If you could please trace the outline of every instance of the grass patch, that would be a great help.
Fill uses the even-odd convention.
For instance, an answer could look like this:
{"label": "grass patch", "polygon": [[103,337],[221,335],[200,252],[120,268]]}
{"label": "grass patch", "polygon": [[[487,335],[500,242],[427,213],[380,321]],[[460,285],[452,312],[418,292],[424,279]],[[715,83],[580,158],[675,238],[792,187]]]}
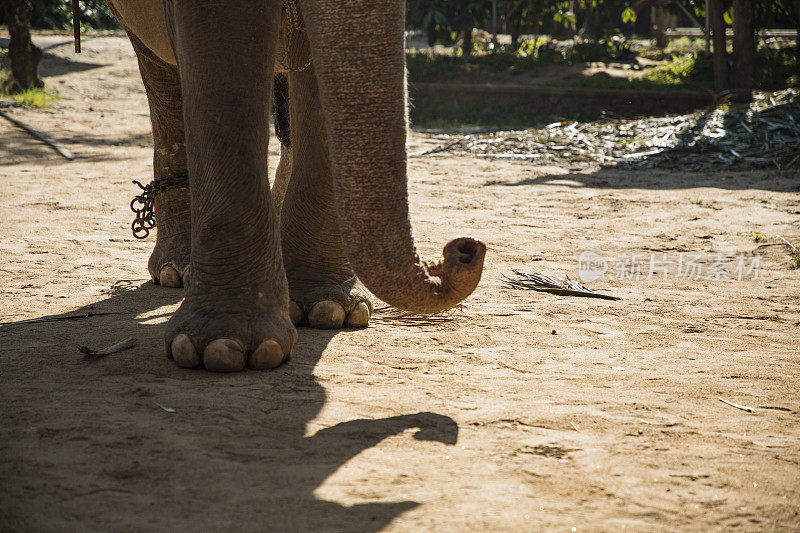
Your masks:
{"label": "grass patch", "polygon": [[11,85],[11,73],[7,70],[0,70],[0,97],[5,98],[13,98],[24,106],[33,107],[48,107],[53,102],[60,98],[56,91],[45,87],[41,88],[33,88],[20,91],[14,91],[10,89]]}
{"label": "grass patch", "polygon": [[652,47],[640,48],[636,50],[637,54],[643,57],[653,60],[669,60],[675,56],[705,51],[705,39],[701,38],[681,37],[675,39],[671,39],[665,48],[661,49]]}
{"label": "grass patch", "polygon": [[765,235],[757,232],[753,232],[751,236],[751,240],[756,243],[765,241],[767,238]]}
{"label": "grass patch", "polygon": [[495,81],[511,81],[507,78],[547,65],[570,64],[585,62],[609,62],[631,57],[631,49],[626,41],[618,39],[573,43],[566,46],[543,36],[533,39],[525,39],[516,50],[508,45],[495,47],[490,43],[475,42],[471,56],[462,56],[460,49],[453,49],[445,53],[419,52],[408,53],[406,57],[410,82],[440,82],[485,83]]}
{"label": "grass patch", "polygon": [[665,65],[654,67],[645,79],[653,83],[668,86],[684,85],[690,82],[698,80],[707,69],[706,63],[710,63],[709,58],[699,52],[690,53],[673,57],[669,63]]}
{"label": "grass patch", "polygon": [[791,254],[790,258],[789,269],[791,270],[795,270],[800,269],[800,251],[795,251]]}
{"label": "grass patch", "polygon": [[10,96],[25,106],[34,107],[48,107],[54,101],[58,100],[59,96],[54,92],[44,88],[33,88],[21,92],[10,94],[0,94],[0,96]]}

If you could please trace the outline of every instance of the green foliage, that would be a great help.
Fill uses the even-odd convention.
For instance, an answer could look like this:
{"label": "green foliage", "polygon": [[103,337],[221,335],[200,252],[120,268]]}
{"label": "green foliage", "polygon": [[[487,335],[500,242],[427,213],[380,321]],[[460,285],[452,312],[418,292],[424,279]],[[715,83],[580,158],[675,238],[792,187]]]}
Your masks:
{"label": "green foliage", "polygon": [[[72,15],[71,2],[66,0],[29,0],[32,6],[31,28],[40,29],[70,29],[72,25]],[[118,29],[119,25],[102,0],[80,0],[79,4],[81,9],[81,26],[96,29]],[[4,23],[2,10],[0,10],[0,23]]]}
{"label": "green foliage", "polygon": [[445,55],[420,52],[407,54],[407,66],[409,74],[409,80],[413,82],[449,82],[458,77],[471,77],[480,79],[487,75],[490,79],[495,73],[500,73],[513,69],[519,71],[529,70],[535,67],[538,63],[535,56],[520,56],[510,53],[500,53],[490,54],[482,52],[472,57],[456,55]]}
{"label": "green foliage", "polygon": [[791,270],[795,270],[800,269],[800,252],[798,251],[793,251],[790,258],[789,269]]}
{"label": "green foliage", "polygon": [[701,57],[699,52],[694,52],[672,57],[674,58],[668,64],[653,68],[651,72],[646,77],[648,81],[665,85],[679,85],[691,80],[697,76],[698,62],[698,58]]}
{"label": "green foliage", "polygon": [[54,91],[44,88],[33,88],[9,95],[23,105],[33,107],[49,107],[50,103],[60,98]]}
{"label": "green foliage", "polygon": [[447,82],[459,77],[471,76],[477,79],[484,75],[490,78],[497,73],[530,71],[540,65],[549,64],[567,64],[575,62],[596,62],[617,60],[629,54],[630,48],[627,42],[622,40],[613,40],[594,42],[582,42],[564,47],[558,47],[555,42],[543,36],[522,40],[517,48],[508,45],[495,47],[492,43],[479,42],[473,43],[473,54],[469,57],[462,56],[459,49],[450,54],[436,54],[428,52],[407,53],[407,65],[410,81],[425,82]]}
{"label": "green foliage", "polygon": [[623,10],[621,16],[622,22],[627,24],[628,23],[632,23],[637,21],[637,15],[635,11],[629,7],[628,7]]}
{"label": "green foliage", "polygon": [[565,59],[569,62],[603,62],[617,60],[627,56],[631,53],[630,45],[626,40],[617,38],[605,40],[579,42],[565,51]]}
{"label": "green foliage", "polygon": [[664,51],[666,54],[673,55],[683,54],[695,52],[699,52],[705,50],[705,39],[703,38],[680,37],[680,38],[670,40]]}
{"label": "green foliage", "polygon": [[[711,88],[713,84],[713,71],[711,54],[706,53],[698,41],[691,45],[694,51],[673,55],[669,63],[651,69],[645,79],[655,84],[667,86],[680,86],[686,88]],[[796,63],[794,57],[794,50],[787,48],[775,48],[763,46],[756,51],[755,59],[757,87],[764,90],[780,90],[793,85],[793,75],[796,75]],[[677,44],[674,50],[682,49]]]}
{"label": "green foliage", "polygon": [[429,44],[433,45],[437,42],[451,43],[457,34],[481,25],[487,18],[490,3],[480,0],[408,0],[406,8],[406,19],[408,27],[421,29],[427,33]]}
{"label": "green foliage", "polygon": [[4,69],[0,71],[0,98],[9,97],[14,99],[23,105],[33,107],[49,107],[50,103],[60,98],[55,91],[45,88],[33,88],[22,91],[13,91],[9,89],[11,86],[11,75],[10,71]]}
{"label": "green foliage", "polygon": [[790,86],[797,85],[796,76],[798,72],[795,56],[796,51],[789,48],[775,48],[764,46],[756,50],[755,65],[755,76],[759,87],[768,90],[779,90]]}
{"label": "green foliage", "polygon": [[732,25],[733,21],[733,7],[731,7],[723,13],[723,18],[726,24],[731,25]]}

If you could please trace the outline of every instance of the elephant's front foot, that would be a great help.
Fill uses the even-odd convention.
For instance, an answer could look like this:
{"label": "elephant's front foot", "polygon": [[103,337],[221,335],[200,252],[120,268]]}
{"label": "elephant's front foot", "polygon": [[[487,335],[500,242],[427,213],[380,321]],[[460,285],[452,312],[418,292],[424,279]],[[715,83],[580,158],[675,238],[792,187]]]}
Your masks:
{"label": "elephant's front foot", "polygon": [[187,297],[167,324],[166,342],[168,354],[179,366],[189,368],[204,368],[211,371],[224,372],[240,371],[246,367],[256,370],[275,368],[287,360],[297,340],[297,333],[290,320],[286,309],[276,305],[263,305],[264,294],[259,292],[256,301],[248,302],[249,298],[229,294],[223,299],[206,296]]}
{"label": "elephant's front foot", "polygon": [[368,291],[355,275],[323,276],[316,280],[300,279],[293,276],[291,271],[287,271],[290,289],[290,314],[292,322],[296,325],[307,325],[313,328],[326,329],[353,328],[362,328],[368,325],[373,308]]}
{"label": "elephant's front foot", "polygon": [[190,251],[190,236],[188,232],[166,238],[159,237],[148,262],[148,269],[154,283],[167,287],[182,287],[188,270]]}
{"label": "elephant's front foot", "polygon": [[161,192],[155,199],[155,204],[157,227],[157,240],[153,251],[148,262],[148,269],[154,283],[168,287],[183,287],[190,260],[191,242],[191,230],[189,204],[189,188],[177,188]]}

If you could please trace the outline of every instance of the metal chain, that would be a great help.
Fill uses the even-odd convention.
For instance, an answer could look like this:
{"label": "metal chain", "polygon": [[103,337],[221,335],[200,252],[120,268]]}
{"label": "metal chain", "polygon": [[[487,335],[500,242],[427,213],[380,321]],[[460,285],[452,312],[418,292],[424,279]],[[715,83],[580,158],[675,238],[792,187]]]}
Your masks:
{"label": "metal chain", "polygon": [[134,237],[138,239],[145,239],[149,236],[150,230],[156,226],[156,221],[154,203],[156,196],[164,191],[175,188],[184,188],[188,187],[188,176],[184,175],[175,175],[151,181],[146,185],[142,185],[140,181],[134,180],[132,182],[142,189],[142,193],[134,197],[130,205],[131,210],[135,213],[135,218],[131,226]]}

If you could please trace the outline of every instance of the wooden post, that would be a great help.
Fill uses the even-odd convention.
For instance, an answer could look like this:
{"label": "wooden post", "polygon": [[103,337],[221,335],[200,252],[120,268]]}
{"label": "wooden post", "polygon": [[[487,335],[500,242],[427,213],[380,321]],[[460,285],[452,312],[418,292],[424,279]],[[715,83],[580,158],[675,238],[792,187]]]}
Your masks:
{"label": "wooden post", "polygon": [[721,93],[729,89],[729,72],[728,57],[726,43],[726,31],[723,13],[723,0],[710,0],[711,14],[711,23],[713,38],[713,64],[715,83],[715,90],[717,94]]}
{"label": "wooden post", "polygon": [[733,0],[734,17],[733,24],[733,53],[735,89],[734,101],[749,102],[752,97],[752,92],[755,85],[755,70],[754,66],[755,56],[754,0]]}

